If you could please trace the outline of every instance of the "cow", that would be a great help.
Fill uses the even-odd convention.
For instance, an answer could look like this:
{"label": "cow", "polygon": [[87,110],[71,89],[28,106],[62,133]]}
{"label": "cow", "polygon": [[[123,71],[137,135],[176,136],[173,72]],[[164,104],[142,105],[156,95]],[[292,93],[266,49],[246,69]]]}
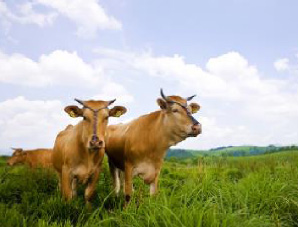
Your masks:
{"label": "cow", "polygon": [[8,159],[7,163],[9,166],[13,166],[20,163],[25,164],[32,168],[42,167],[44,168],[48,168],[52,167],[52,149],[48,149],[42,148],[31,150],[24,150],[21,148],[12,148],[14,151],[12,157]]}
{"label": "cow", "polygon": [[88,207],[92,206],[90,202],[95,192],[96,184],[98,180],[104,155],[105,144],[104,142],[104,138],[109,116],[118,117],[122,115],[127,111],[125,107],[121,106],[115,106],[111,109],[107,108],[117,100],[107,101],[94,101],[96,100],[83,101],[75,99],[78,103],[82,105],[82,108],[74,105],[66,106],[64,110],[72,117],[80,117],[84,118],[76,125],[68,125],[65,130],[61,131],[56,138],[53,150],[53,165],[58,173],[62,195],[66,200],[70,200],[77,195],[76,194],[77,182],[86,185],[85,192],[85,200]]}
{"label": "cow", "polygon": [[168,148],[184,140],[189,137],[195,137],[201,133],[202,129],[201,124],[191,115],[200,109],[200,106],[196,103],[187,104],[195,95],[185,99],[179,96],[165,96],[161,88],[161,97],[156,100],[161,109],[157,111],[142,116],[128,123],[108,126],[105,139],[106,147],[106,153],[108,157],[109,166],[114,184],[114,190],[118,196],[120,189],[120,173],[124,172],[124,191],[126,204],[130,202],[132,191],[132,180],[133,176],[140,176],[146,184],[150,184],[150,195],[155,195],[158,191],[158,181],[164,157]]}

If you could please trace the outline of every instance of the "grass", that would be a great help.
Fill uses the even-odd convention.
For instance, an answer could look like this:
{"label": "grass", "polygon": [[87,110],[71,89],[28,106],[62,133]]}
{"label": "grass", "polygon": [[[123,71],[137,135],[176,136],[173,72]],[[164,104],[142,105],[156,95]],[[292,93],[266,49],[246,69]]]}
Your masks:
{"label": "grass", "polygon": [[160,194],[150,199],[148,186],[143,184],[140,179],[134,179],[135,191],[131,204],[123,210],[123,197],[118,198],[113,195],[110,178],[106,162],[97,188],[98,193],[93,203],[93,209],[89,212],[85,207],[83,197],[83,187],[79,188],[78,198],[68,203],[62,200],[57,185],[57,178],[55,173],[43,170],[32,171],[24,166],[14,168],[6,167],[4,158],[0,159],[0,226],[49,226],[53,227],[64,226],[162,226],[166,227],[179,226],[250,226],[255,227],[260,226],[298,226],[298,150],[279,153],[246,157],[209,157],[201,158],[189,164],[166,162],[162,170],[160,182]]}

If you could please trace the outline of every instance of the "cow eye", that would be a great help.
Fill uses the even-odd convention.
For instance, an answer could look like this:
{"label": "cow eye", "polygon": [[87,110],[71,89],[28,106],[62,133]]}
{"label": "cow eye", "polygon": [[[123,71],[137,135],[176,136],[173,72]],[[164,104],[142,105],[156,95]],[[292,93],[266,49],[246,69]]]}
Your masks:
{"label": "cow eye", "polygon": [[177,109],[173,109],[172,113],[173,112],[176,113],[180,111]]}

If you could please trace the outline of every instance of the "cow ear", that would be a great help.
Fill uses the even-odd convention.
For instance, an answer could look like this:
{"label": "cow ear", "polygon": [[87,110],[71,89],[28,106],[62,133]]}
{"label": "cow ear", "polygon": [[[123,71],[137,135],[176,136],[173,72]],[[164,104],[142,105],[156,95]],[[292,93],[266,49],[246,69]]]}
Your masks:
{"label": "cow ear", "polygon": [[23,153],[23,149],[21,148],[10,148],[14,151],[13,152],[12,156],[15,156]]}
{"label": "cow ear", "polygon": [[109,110],[109,116],[115,117],[119,117],[127,112],[127,109],[125,107],[121,106],[114,106],[113,108]]}
{"label": "cow ear", "polygon": [[67,114],[68,113],[69,116],[74,118],[78,117],[83,116],[83,110],[78,107],[79,106],[72,105],[70,106],[68,106],[64,108],[64,110]]}
{"label": "cow ear", "polygon": [[167,102],[164,100],[160,98],[157,99],[157,104],[159,105],[161,109],[167,109]]}
{"label": "cow ear", "polygon": [[199,111],[200,110],[200,106],[196,103],[192,103],[189,105],[191,109],[191,111],[193,114]]}

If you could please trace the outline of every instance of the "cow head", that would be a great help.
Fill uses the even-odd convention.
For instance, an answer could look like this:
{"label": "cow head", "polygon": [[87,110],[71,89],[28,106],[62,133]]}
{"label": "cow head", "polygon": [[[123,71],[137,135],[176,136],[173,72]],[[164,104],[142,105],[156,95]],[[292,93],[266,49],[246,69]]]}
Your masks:
{"label": "cow head", "polygon": [[26,158],[27,153],[22,151],[24,150],[21,148],[12,148],[12,150],[14,150],[12,157],[8,159],[7,163],[10,167],[11,166],[15,165],[19,163],[24,163],[24,162]]}
{"label": "cow head", "polygon": [[157,102],[160,107],[166,114],[169,120],[169,127],[173,128],[175,133],[182,138],[191,137],[195,137],[202,132],[202,127],[200,123],[191,115],[195,113],[201,108],[197,103],[193,103],[187,104],[187,101],[189,101],[195,97],[195,95],[187,98],[183,98],[179,96],[165,96],[161,88],[161,98],[157,98]]}
{"label": "cow head", "polygon": [[87,148],[91,151],[97,151],[102,148],[104,148],[104,140],[105,132],[108,122],[108,117],[119,117],[127,111],[125,107],[121,106],[116,106],[111,109],[107,108],[116,101],[115,100],[109,101],[97,101],[91,100],[87,101],[83,101],[76,99],[74,100],[82,105],[82,108],[74,105],[68,106],[63,109],[72,117],[82,117],[83,119],[80,124],[82,128],[82,135],[83,141],[86,141]]}

